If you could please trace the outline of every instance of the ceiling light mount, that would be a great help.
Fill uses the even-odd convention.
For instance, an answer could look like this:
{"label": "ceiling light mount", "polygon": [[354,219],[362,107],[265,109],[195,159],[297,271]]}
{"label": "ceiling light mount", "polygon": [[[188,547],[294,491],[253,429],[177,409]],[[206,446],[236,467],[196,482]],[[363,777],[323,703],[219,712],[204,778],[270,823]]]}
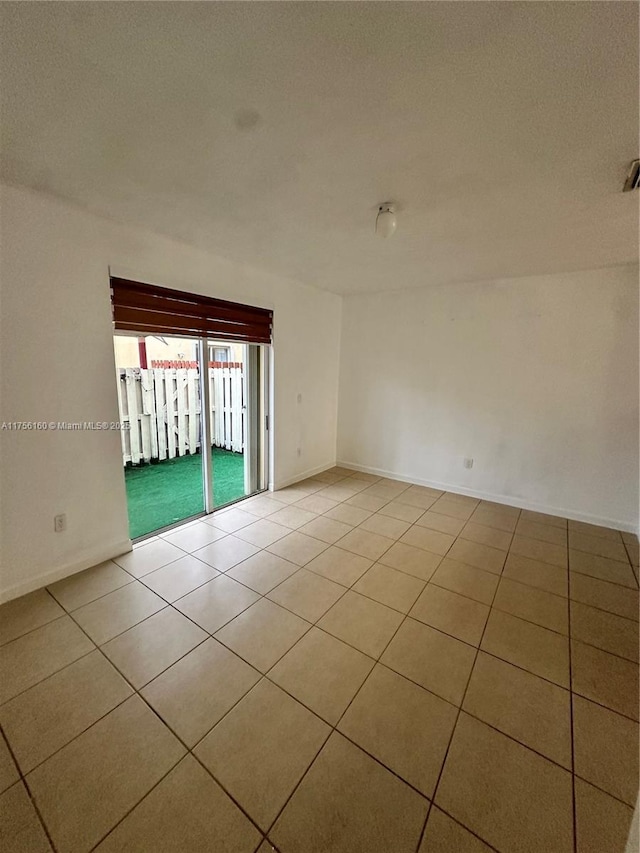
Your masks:
{"label": "ceiling light mount", "polygon": [[393,202],[385,202],[379,205],[376,220],[375,231],[376,235],[382,238],[387,238],[391,236],[395,233],[397,227],[396,206]]}

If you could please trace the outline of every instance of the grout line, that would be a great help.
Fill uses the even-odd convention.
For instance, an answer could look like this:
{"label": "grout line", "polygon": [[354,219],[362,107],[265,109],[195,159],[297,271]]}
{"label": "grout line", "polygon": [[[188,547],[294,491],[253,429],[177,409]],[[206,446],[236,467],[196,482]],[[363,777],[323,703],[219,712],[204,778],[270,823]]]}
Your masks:
{"label": "grout line", "polygon": [[10,785],[3,794],[16,784],[22,784],[25,790],[38,819],[53,851],[57,849],[55,845],[38,806],[25,777],[22,772],[10,743],[6,735],[2,726],[0,726],[0,741],[4,741],[19,777],[18,780]]}
{"label": "grout line", "polygon": [[[198,744],[201,743],[202,739],[208,735],[218,724],[223,719],[233,710],[240,701],[246,697],[251,690],[259,684],[260,684],[263,679],[267,680],[271,683],[275,683],[269,677],[268,673],[264,674],[256,670],[258,673],[260,677],[256,684],[251,687],[249,691],[245,692],[237,701],[216,723],[198,742],[199,743],[195,745],[191,749],[184,744],[184,743],[176,734],[166,722],[162,718],[149,704],[140,693],[139,691],[143,689],[148,685],[143,686],[138,689],[134,687],[131,685],[132,688],[134,692],[132,695],[136,695],[140,697],[145,704],[149,707],[156,717],[161,721],[163,725],[167,727],[168,730],[172,732],[178,739],[180,741],[187,751],[187,754],[189,754],[193,755],[193,749],[195,749]],[[333,732],[337,731],[337,728],[342,719],[347,712],[349,708],[367,682],[371,675],[371,674],[377,665],[386,666],[386,665],[381,662],[381,658],[384,653],[384,652],[389,645],[390,644],[397,633],[404,624],[408,618],[412,618],[406,613],[402,613],[403,617],[398,626],[387,643],[385,647],[381,653],[377,658],[373,658],[372,659],[370,655],[364,655],[374,661],[373,665],[371,669],[362,683],[345,709],[338,720],[335,725],[331,726],[331,731],[328,737],[330,737]],[[320,616],[318,618],[315,622],[311,623],[309,627],[305,632],[293,645],[293,646],[281,655],[268,671],[270,673],[280,660],[287,655],[289,651],[290,651],[294,648],[297,643],[301,641],[311,629],[311,627],[317,627],[317,628],[333,638],[333,635],[330,634],[318,625],[318,623],[331,608],[332,607],[336,604],[345,596],[347,592],[352,591],[354,592],[353,587],[369,570],[372,566],[377,564],[378,563],[380,558],[377,559],[379,560],[371,561],[371,565],[353,582],[350,586],[346,586],[345,585],[344,590],[340,596],[333,605],[329,608]],[[480,642],[476,648],[476,654],[474,660],[474,662],[470,671],[469,677],[461,703],[459,707],[453,705],[453,707],[457,707],[458,715],[457,713],[456,722],[452,730],[452,734],[449,741],[449,744],[446,751],[440,770],[440,774],[437,781],[435,788],[434,787],[433,797],[428,809],[427,815],[427,819],[434,800],[435,800],[436,793],[439,782],[443,772],[446,761],[447,756],[455,731],[460,714],[462,711],[462,703],[463,705],[470,681],[477,659],[479,652],[479,648],[481,641],[482,643],[482,638],[481,636]],[[313,560],[309,560],[305,566],[297,566],[296,570],[287,578],[282,581],[278,584],[271,590],[267,593],[266,594],[262,594],[256,591],[257,590],[252,590],[255,594],[259,596],[259,598],[254,602],[246,608],[239,613],[234,615],[234,616],[223,625],[216,629],[216,633],[224,627],[224,625],[228,625],[245,612],[252,606],[253,606],[253,603],[257,603],[260,599],[266,599],[269,601],[272,601],[266,597],[275,589],[278,588],[281,584],[286,583],[286,581],[293,577],[301,571],[309,563]],[[164,670],[160,673],[154,676],[154,677],[151,681],[155,680],[155,678],[157,678],[165,672],[180,660],[185,657],[193,651],[200,645],[208,640],[209,638],[216,639],[216,642],[220,643],[223,647],[229,650],[232,654],[236,655],[239,659],[244,660],[241,655],[240,655],[232,649],[228,647],[223,643],[215,638],[213,634],[205,629],[205,633],[207,633],[207,638],[196,645],[175,661],[174,661]],[[324,747],[325,743],[326,745],[326,739],[325,741],[316,754],[316,755],[310,763],[302,778],[299,780],[298,785],[296,785],[294,789],[291,793],[287,801],[278,814],[271,825],[269,829],[269,832],[273,827],[273,826],[286,807],[286,806],[293,795],[301,783],[303,778],[304,778],[311,767],[315,762],[316,759]],[[389,772],[401,779],[404,783],[414,790],[416,790],[411,783],[409,783],[397,774],[392,770],[385,765],[374,756],[370,757],[383,767]],[[192,620],[184,614],[176,607],[175,606],[173,602],[167,602],[167,606],[173,607],[173,608],[183,616],[191,621],[201,629],[203,627],[199,625]],[[101,647],[97,646],[95,647],[101,652],[110,665],[114,667],[115,670],[119,672],[119,671],[112,661],[110,661],[106,654],[103,652]],[[349,643],[346,642],[340,638],[334,638],[357,651],[361,654],[365,654],[359,649],[357,649]],[[423,590],[427,588],[426,587],[431,581],[431,577],[428,582],[427,580],[426,582],[419,578],[415,578],[415,576],[404,573],[408,576],[413,577],[415,579],[424,583]],[[155,785],[141,798],[142,799],[137,802],[133,808],[136,808],[139,803],[146,798],[150,792],[157,785]],[[377,602],[376,599],[371,599],[367,596],[361,593],[355,593],[358,594],[363,595],[363,597],[373,601],[375,601],[383,606],[387,606],[388,608],[388,605],[384,604],[381,602]],[[394,496],[396,497],[390,498],[392,499],[383,505],[384,506],[385,506],[394,501],[400,496],[398,495]],[[356,743],[355,742],[341,732],[338,733],[343,737],[344,737],[352,743]],[[434,694],[422,685],[416,685],[425,690],[433,695],[437,696],[439,694]],[[132,580],[137,580],[141,583],[146,586],[141,578],[137,578],[133,576],[132,575]],[[266,835],[264,831],[259,826],[258,829],[262,837],[263,835],[266,839]],[[503,732],[500,732],[512,740],[513,740],[517,743],[521,743],[520,742]],[[298,699],[296,697],[292,697],[294,700],[298,702],[306,708],[307,706]],[[369,755],[369,753],[360,746],[357,744],[355,744],[357,748]],[[78,624],[73,617],[71,612],[67,611],[66,612],[68,616],[69,614],[76,625]],[[46,679],[51,677],[61,670],[58,670],[54,673],[52,673],[44,679],[42,679],[42,681],[46,680]],[[294,612],[292,611],[288,611],[290,610],[277,602],[272,602],[282,607],[289,612]],[[137,625],[142,624],[140,623],[136,623],[136,625],[132,626],[121,633],[126,633],[126,631],[130,630]],[[483,631],[483,637],[484,635],[484,631],[486,630],[486,626],[488,622],[488,618],[486,619]],[[400,540],[393,540],[392,544],[388,546],[390,548]],[[316,716],[320,719],[323,719],[318,715],[311,709],[307,709],[309,710]],[[255,553],[259,553],[261,551],[267,551],[267,553],[271,553],[272,552],[268,552],[266,548],[262,548],[257,552]],[[247,816],[253,825],[257,826],[253,820],[247,814]],[[417,519],[416,522],[413,522],[408,529],[409,529],[410,531],[411,527],[416,526],[417,522]],[[66,666],[61,668],[63,669],[67,668],[65,667],[71,665],[77,661],[73,661],[69,664],[65,665]],[[106,716],[113,710],[116,708],[112,708],[111,711],[107,712],[108,713],[104,715],[99,719],[103,719],[105,715]],[[178,765],[173,765],[173,767],[168,772],[165,776],[161,777],[164,779],[166,775]],[[189,591],[191,592],[195,591],[197,589],[202,588],[200,587],[205,585],[203,584],[198,587],[197,587],[193,590]],[[459,536],[454,536],[454,543],[459,538],[460,534],[457,535]],[[324,553],[331,545],[330,544],[320,553]],[[385,567],[392,570],[401,571],[403,570],[400,570],[395,569],[392,567]],[[496,586],[496,592],[494,592],[493,600],[495,600],[495,596],[498,588],[498,586]],[[444,700],[443,697],[438,696],[439,699],[446,702],[448,700]],[[549,759],[545,756],[541,756],[547,760],[551,761],[553,763],[552,759]],[[215,777],[211,772],[207,770],[207,771],[215,780]],[[81,733],[73,737],[72,740],[75,740],[75,738],[80,736]],[[234,802],[236,802],[234,798],[227,792],[227,793],[231,798]],[[570,600],[571,599],[567,598],[568,605],[566,606],[570,607],[570,603],[569,605]],[[400,611],[395,610],[395,608],[394,608],[389,608],[395,612],[402,612]],[[525,746],[525,748],[531,749],[531,747],[527,747],[525,743],[520,745]],[[115,826],[110,829],[108,834],[113,831],[114,828],[115,830]],[[440,630],[432,626],[427,626],[435,630]],[[446,632],[440,631],[440,633],[445,634],[446,636],[450,636],[452,635],[447,635]],[[340,539],[338,542],[334,543],[333,544],[339,547],[339,543]],[[244,586],[248,586],[246,584],[242,584],[241,580],[236,582],[240,583]],[[344,504],[346,499],[343,499],[343,500],[338,503],[340,503]],[[417,683],[412,681],[411,679],[406,679],[412,683],[417,684]],[[459,641],[459,642],[463,642],[457,637],[453,638]],[[276,685],[279,689],[283,690],[283,689],[280,685]],[[37,685],[32,685],[26,690],[30,689]],[[421,793],[423,792],[418,792],[421,796],[425,797],[425,795]],[[480,506],[480,502],[476,505],[476,509]],[[231,566],[227,571],[231,570],[235,566]],[[485,723],[485,725],[487,725],[491,727],[491,728],[495,728],[489,724]],[[151,616],[147,617],[143,620],[141,621],[146,621],[147,618],[151,618]],[[127,701],[128,698],[131,698],[131,696],[127,697],[123,701]],[[426,529],[421,525],[417,525],[417,526],[423,528],[421,529]],[[407,677],[400,673],[398,674],[405,678]],[[354,529],[358,528],[361,525],[356,525]],[[510,662],[507,662],[511,665],[518,666]],[[178,761],[178,763],[183,760],[184,756]],[[256,521],[260,520],[260,517],[256,517]],[[456,593],[455,591],[450,591],[456,594],[460,595],[460,593]],[[85,633],[81,626],[77,626]],[[127,683],[131,683],[125,678],[127,677],[123,676],[127,682]],[[165,567],[157,567],[159,568],[153,571],[156,571],[159,569]],[[493,607],[493,602],[492,600],[492,605],[490,606],[490,610],[491,612],[491,607]],[[421,516],[418,517],[422,519],[422,515],[424,515],[424,512],[423,512]],[[285,504],[285,506],[289,506],[293,504],[291,504]],[[318,517],[320,517],[325,514],[319,514]],[[206,581],[204,584],[212,582],[210,581]],[[75,659],[78,660],[80,659],[86,655],[82,655],[81,658]],[[324,723],[327,724],[327,720],[323,720]],[[367,489],[362,489],[363,492],[367,491]],[[487,573],[490,574],[494,574],[495,576],[495,573],[489,572]],[[484,543],[473,543],[482,545]],[[316,576],[320,577],[324,577],[325,576],[319,575]],[[220,784],[217,779],[216,778],[216,783]],[[299,617],[300,619],[299,614],[293,614]],[[518,518],[521,514],[520,510],[518,516]],[[94,641],[89,638],[90,639],[93,644],[95,642]],[[94,721],[93,725],[99,721]],[[338,584],[339,586],[343,586],[343,584]],[[248,662],[247,661],[248,665],[253,666]],[[242,808],[240,807],[242,811],[246,814]],[[518,667],[516,668],[523,669],[522,667]],[[284,690],[285,693],[288,693],[288,691]],[[380,512],[380,510],[376,510],[376,512]],[[221,574],[225,574],[225,572],[221,572]],[[117,590],[113,590],[110,592],[114,592]],[[313,570],[306,570],[309,571],[313,572]],[[177,602],[181,599],[176,599]],[[96,650],[97,649],[93,649],[90,651],[92,651]],[[369,560],[371,559],[369,558],[364,558]],[[421,590],[420,595],[423,594]],[[420,622],[422,620],[415,620]],[[503,572],[504,570],[504,565],[502,571]],[[318,490],[322,492],[322,489]],[[327,545],[327,542],[323,544]],[[441,561],[444,557],[441,557]],[[216,571],[221,571],[217,569],[216,569]],[[335,583],[337,582],[333,581],[331,582]],[[248,587],[246,588],[250,589],[252,588]],[[189,593],[184,594],[187,595],[191,593]],[[475,602],[475,599],[471,599],[469,600],[474,600]],[[116,636],[121,636],[121,634],[120,634]],[[88,652],[87,654],[89,654],[92,652]],[[527,670],[523,670],[527,672],[529,671]],[[119,707],[119,705],[118,705],[114,707]],[[91,729],[91,726],[87,727]],[[83,730],[87,732],[87,729]],[[496,729],[496,731],[501,731],[497,729]],[[531,751],[535,752],[537,751],[533,750]],[[194,756],[197,760],[198,760],[196,756]],[[560,767],[562,766],[560,765],[556,765]],[[426,819],[425,821],[425,827],[426,825]],[[424,826],[423,828],[423,834],[424,832]],[[493,547],[491,546],[485,546],[488,547]],[[495,549],[498,550],[503,550],[501,549]],[[624,588],[629,588],[627,587],[621,587]],[[527,620],[521,620],[524,621],[529,621]],[[21,778],[23,778],[22,775],[21,773]],[[328,510],[327,512],[328,512],[332,510]],[[167,564],[165,565],[171,565],[169,564],[171,563]],[[385,565],[381,563],[380,565]],[[433,576],[433,572],[431,576],[432,577]],[[214,578],[213,580],[214,580],[218,578]],[[471,716],[476,716],[472,714]],[[573,747],[573,742],[572,744],[572,749]],[[540,755],[542,754],[538,753],[536,753]],[[292,503],[295,504],[295,501]],[[425,510],[425,511],[429,511],[430,510]],[[297,532],[295,531],[290,531],[293,532]],[[427,550],[425,549],[420,549],[423,550]],[[187,553],[191,553],[189,552],[184,552]],[[471,567],[474,568],[478,568],[476,567]],[[157,615],[155,614],[150,614],[153,615]],[[519,617],[514,617],[517,618],[521,618]],[[630,621],[634,621],[632,620],[627,620]],[[531,623],[534,624],[538,624],[536,623]],[[538,626],[541,627],[545,627],[543,626]],[[600,704],[598,703],[593,703],[596,704]],[[124,817],[121,819],[124,820]],[[512,533],[512,537],[513,539],[513,535]],[[428,552],[426,553],[430,553],[432,552]],[[435,556],[439,556],[441,555],[437,555]],[[151,574],[153,573],[149,573],[147,574]],[[502,576],[502,574],[498,577]],[[92,602],[88,602],[86,603],[90,603]],[[156,612],[160,612],[162,611],[158,611]],[[607,612],[609,611],[605,611],[603,612]],[[52,620],[50,621],[54,621],[56,620]],[[44,624],[48,624],[50,623],[46,623]],[[38,627],[42,627],[44,626],[40,626]],[[36,630],[38,629],[34,629],[32,630]],[[546,630],[550,630],[552,629],[548,629]],[[114,639],[116,638],[112,638],[110,639]],[[536,677],[540,677],[542,676],[538,676]],[[556,685],[554,686],[558,686],[560,685]],[[564,689],[566,688],[562,688],[560,689]],[[13,697],[11,698],[15,698],[17,697]],[[453,703],[449,703],[447,704],[451,704]],[[603,706],[601,707],[605,707],[607,706]],[[618,713],[620,712],[616,712],[614,713]],[[624,716],[626,715],[622,715],[620,716]],[[69,741],[69,743],[71,742],[73,741]],[[61,747],[61,749],[63,748],[65,747]],[[224,790],[224,786],[222,786],[223,788]],[[383,555],[380,556],[384,556],[384,553]],[[433,584],[436,585],[437,587],[437,584]],[[610,652],[607,653],[611,654]],[[119,674],[123,675],[122,673]],[[565,769],[566,771],[566,768],[562,768]],[[133,809],[129,810],[132,811]],[[117,822],[120,823],[121,821]],[[474,834],[475,836],[475,833],[471,833]],[[406,487],[409,488],[409,486]],[[232,579],[235,580],[235,578]],[[391,669],[390,666],[389,669]],[[11,701],[11,699],[10,700],[7,701]],[[382,506],[381,509],[383,508]],[[475,508],[474,511],[475,513]],[[467,523],[466,521],[465,524]],[[284,534],[287,535],[289,534]],[[344,534],[347,535],[349,534]],[[352,553],[354,552],[349,552]],[[362,555],[357,555],[360,556]],[[178,558],[181,559],[183,558]],[[171,561],[174,562],[176,561]],[[242,562],[244,561],[239,561]],[[238,565],[240,564],[235,564]],[[484,570],[479,570],[482,571]],[[105,593],[108,594],[110,593]],[[161,608],[164,609],[166,608]],[[60,618],[62,617],[57,617]],[[307,621],[309,620],[304,620]],[[108,642],[110,641],[105,641]],[[37,682],[40,683],[42,682]],[[22,691],[25,692],[27,691]],[[17,694],[20,695],[22,694]],[[292,694],[287,694],[290,695]],[[589,700],[592,701],[594,700]],[[121,704],[123,703],[118,703]],[[613,709],[608,709],[611,710]],[[155,783],[158,784],[160,783]],[[118,825],[117,823],[116,826]],[[47,834],[48,836],[48,831]]]}
{"label": "grout line", "polygon": [[[418,842],[416,849],[416,853],[418,853],[420,847],[423,840],[430,814],[436,800],[437,793],[455,734],[467,693],[480,651],[480,649],[489,620],[499,584],[499,582],[496,586],[490,607],[476,651],[463,694],[458,708],[456,717],[445,753],[441,764],[439,773],[434,788],[426,818]],[[518,521],[521,515],[521,511],[518,515]]]}

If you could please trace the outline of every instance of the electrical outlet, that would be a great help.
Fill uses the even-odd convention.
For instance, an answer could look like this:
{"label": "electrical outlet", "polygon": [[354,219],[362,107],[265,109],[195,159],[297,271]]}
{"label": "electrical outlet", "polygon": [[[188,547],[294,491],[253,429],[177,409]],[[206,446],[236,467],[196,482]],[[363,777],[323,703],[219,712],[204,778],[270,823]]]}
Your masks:
{"label": "electrical outlet", "polygon": [[299,393],[297,395],[297,403],[300,404],[302,403],[302,395],[303,394]]}
{"label": "electrical outlet", "polygon": [[468,469],[472,469],[474,461],[473,458],[464,458],[463,462],[464,468]]}
{"label": "electrical outlet", "polygon": [[67,529],[67,519],[66,514],[62,513],[54,517],[54,532],[58,533],[63,532]]}
{"label": "electrical outlet", "polygon": [[301,449],[299,446],[297,449],[297,456],[300,457],[301,455]]}

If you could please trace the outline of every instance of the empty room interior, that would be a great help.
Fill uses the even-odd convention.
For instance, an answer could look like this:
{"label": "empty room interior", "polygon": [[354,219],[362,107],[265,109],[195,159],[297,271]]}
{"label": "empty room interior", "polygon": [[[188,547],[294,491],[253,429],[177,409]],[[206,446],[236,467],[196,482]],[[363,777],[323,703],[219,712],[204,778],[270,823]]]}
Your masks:
{"label": "empty room interior", "polygon": [[632,2],[323,2],[1,2],[1,288],[0,849],[10,853],[638,853],[639,219],[639,4]]}

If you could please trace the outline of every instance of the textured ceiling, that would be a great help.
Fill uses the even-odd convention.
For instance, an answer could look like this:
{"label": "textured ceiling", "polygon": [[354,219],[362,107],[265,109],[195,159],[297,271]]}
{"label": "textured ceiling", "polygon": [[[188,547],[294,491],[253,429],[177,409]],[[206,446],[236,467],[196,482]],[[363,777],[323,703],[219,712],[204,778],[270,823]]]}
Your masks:
{"label": "textured ceiling", "polygon": [[[620,192],[629,161],[638,155],[638,5],[624,2],[552,3],[491,2],[327,3],[304,2],[64,3],[2,3],[2,165],[4,180],[49,192],[119,220],[143,226],[240,261],[338,293],[366,292],[589,268],[637,260],[637,194]],[[373,236],[377,204],[388,199],[398,203],[398,232],[387,242]]]}

